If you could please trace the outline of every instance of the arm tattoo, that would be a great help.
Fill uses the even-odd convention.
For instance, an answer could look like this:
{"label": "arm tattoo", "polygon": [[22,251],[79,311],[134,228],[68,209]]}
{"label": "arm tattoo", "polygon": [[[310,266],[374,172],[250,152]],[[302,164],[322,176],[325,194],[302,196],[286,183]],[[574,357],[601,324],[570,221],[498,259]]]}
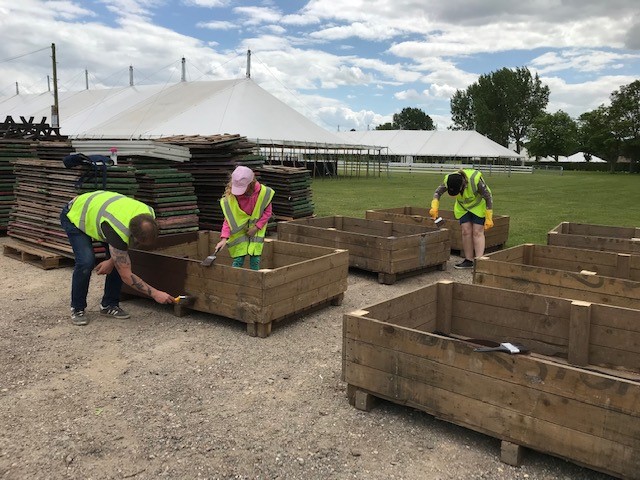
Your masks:
{"label": "arm tattoo", "polygon": [[120,250],[113,248],[115,249],[112,249],[114,256],[114,261],[119,264],[122,265],[131,265],[130,257],[129,256],[127,251],[124,251]]}
{"label": "arm tattoo", "polygon": [[132,274],[131,276],[132,280],[132,286],[139,291],[146,294],[151,297],[152,293],[151,287],[138,277],[136,275]]}

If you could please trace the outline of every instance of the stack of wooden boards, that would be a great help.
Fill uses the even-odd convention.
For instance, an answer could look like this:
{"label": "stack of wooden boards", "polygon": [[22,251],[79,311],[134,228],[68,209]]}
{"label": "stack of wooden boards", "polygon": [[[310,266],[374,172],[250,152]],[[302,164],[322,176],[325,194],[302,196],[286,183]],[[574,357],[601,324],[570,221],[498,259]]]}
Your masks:
{"label": "stack of wooden boards", "polygon": [[199,213],[199,229],[204,230],[219,230],[222,225],[224,218],[219,202],[223,195],[233,169],[238,165],[245,165],[255,170],[264,163],[263,157],[254,154],[255,143],[249,142],[244,136],[224,134],[207,136],[178,136],[159,138],[157,142],[170,144],[188,148],[190,155],[189,161],[177,164],[176,167],[180,172],[189,173],[193,176],[193,180]]}
{"label": "stack of wooden boards", "polygon": [[[71,257],[72,251],[65,234],[60,226],[59,215],[63,205],[80,193],[103,189],[117,192],[143,201],[156,210],[161,235],[196,231],[200,229],[220,230],[224,219],[219,202],[224,193],[232,172],[238,164],[253,168],[258,180],[275,189],[272,221],[298,218],[313,215],[314,204],[311,200],[310,174],[306,169],[277,166],[264,167],[264,158],[254,153],[257,146],[240,135],[224,135],[207,136],[180,136],[151,140],[124,140],[110,139],[69,141],[64,136],[45,141],[37,139],[13,140],[0,143],[0,229],[4,213],[9,236],[16,239],[61,255]],[[68,154],[107,155],[113,145],[119,152],[117,165],[102,166],[80,165],[71,169],[65,168],[62,159]],[[7,177],[5,196],[5,170],[11,173]],[[2,168],[2,159],[6,159],[7,169]],[[96,252],[101,254],[101,247],[96,246]],[[3,208],[6,199],[6,214]]]}
{"label": "stack of wooden boards", "polygon": [[265,165],[257,170],[261,182],[275,190],[274,198],[272,202],[274,215],[276,221],[287,221],[299,218],[312,216],[314,212],[314,204],[312,201],[311,178],[310,173],[307,169],[300,167],[292,167],[273,165]]}
{"label": "stack of wooden boards", "polygon": [[15,177],[11,161],[17,158],[32,156],[30,142],[29,141],[8,139],[0,139],[0,232],[6,232],[9,221],[9,213],[15,205],[15,196],[14,191]]}
{"label": "stack of wooden boards", "polygon": [[[105,189],[118,192],[130,196],[134,196],[138,187],[136,182],[135,173],[131,167],[111,166],[107,168],[104,184],[101,170],[82,165],[69,169],[65,168],[62,159],[74,151],[70,141],[40,141],[31,143],[31,157],[15,158],[14,163],[16,181],[15,185],[16,205],[11,215],[8,230],[9,236],[68,256],[73,254],[65,233],[60,225],[59,215],[62,207],[78,194],[99,189]],[[102,251],[102,247],[96,247],[97,254]]]}
{"label": "stack of wooden boards", "polygon": [[180,172],[176,167],[176,163],[161,159],[156,159],[141,157],[130,157],[128,162],[134,170],[138,186],[135,198],[152,207],[155,212],[161,235],[194,231],[198,231],[199,213],[193,180],[193,176],[187,172]]}

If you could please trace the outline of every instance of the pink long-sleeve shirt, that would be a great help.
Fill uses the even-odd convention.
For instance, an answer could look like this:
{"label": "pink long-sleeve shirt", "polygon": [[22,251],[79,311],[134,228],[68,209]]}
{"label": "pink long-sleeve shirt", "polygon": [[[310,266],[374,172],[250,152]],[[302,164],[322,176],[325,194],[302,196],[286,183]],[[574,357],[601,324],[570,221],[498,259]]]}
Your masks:
{"label": "pink long-sleeve shirt", "polygon": [[[240,209],[249,215],[251,215],[255,207],[262,185],[257,181],[256,181],[254,190],[251,196],[244,195],[236,196]],[[272,205],[269,203],[261,216],[256,223],[256,226],[260,231],[267,223],[272,214]],[[221,230],[220,238],[230,238],[230,228],[225,216],[225,218]]]}

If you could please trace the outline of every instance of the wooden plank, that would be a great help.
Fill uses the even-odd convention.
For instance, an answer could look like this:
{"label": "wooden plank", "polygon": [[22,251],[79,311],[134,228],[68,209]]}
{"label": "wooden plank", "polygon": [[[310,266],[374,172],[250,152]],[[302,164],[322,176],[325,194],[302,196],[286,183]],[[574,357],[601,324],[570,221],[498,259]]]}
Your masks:
{"label": "wooden plank", "polygon": [[[369,314],[361,316],[345,313],[343,335],[350,339],[417,356],[431,358],[435,362],[449,364],[458,368],[482,374],[503,377],[512,381],[522,378],[524,383],[549,394],[568,395],[581,402],[598,406],[605,399],[608,408],[630,415],[637,415],[637,406],[640,401],[640,393],[639,382],[558,363],[551,358],[534,355],[494,355],[485,358],[491,361],[483,362],[469,361],[469,356],[449,356],[449,349],[463,348],[466,343],[449,338],[399,327],[397,328],[375,319]],[[448,344],[453,341],[452,347]]]}
{"label": "wooden plank", "polygon": [[73,260],[58,254],[37,247],[23,242],[9,241],[3,245],[3,254],[8,257],[30,264],[45,270],[70,266],[74,264]]}
{"label": "wooden plank", "polygon": [[[597,275],[583,275],[579,273],[553,269],[533,267],[502,262],[478,259],[475,266],[474,275],[474,284],[476,274],[485,274],[497,277],[504,277],[532,283],[536,289],[544,289],[545,293],[550,291],[547,287],[551,286],[561,289],[572,289],[626,299],[640,299],[640,282]],[[558,292],[556,295],[572,298]],[[590,300],[587,298],[576,298],[580,300]],[[628,306],[622,304],[619,306]]]}
{"label": "wooden plank", "polygon": [[505,409],[501,406],[493,406],[474,398],[467,397],[404,379],[400,377],[388,375],[365,366],[349,363],[347,369],[347,381],[356,385],[365,381],[376,389],[376,396],[419,409],[456,424],[546,453],[568,459],[606,473],[633,478],[640,466],[640,460],[635,451],[636,446],[623,445],[619,441],[602,438],[586,433],[579,432],[554,423],[542,420],[522,412]]}
{"label": "wooden plank", "polygon": [[571,302],[571,311],[569,323],[570,327],[569,330],[568,361],[573,364],[584,366],[589,364],[590,317],[590,303],[578,301]]}
{"label": "wooden plank", "polygon": [[434,284],[411,291],[375,305],[371,305],[363,308],[376,318],[393,323],[396,318],[400,318],[407,313],[419,308],[427,312],[432,312],[434,319],[436,314],[437,286]]}
{"label": "wooden plank", "polygon": [[449,281],[441,281],[437,283],[437,306],[436,329],[439,333],[447,335],[451,333],[451,329],[453,298],[453,282]]}
{"label": "wooden plank", "polygon": [[631,279],[631,255],[625,254],[618,254],[616,257],[617,260],[616,265],[616,275],[609,275],[619,278]]}
{"label": "wooden plank", "polygon": [[[562,394],[542,393],[523,378],[505,378],[490,369],[487,375],[458,368],[445,362],[440,363],[430,358],[406,354],[376,345],[353,340],[347,342],[346,361],[395,377],[394,381],[400,381],[419,386],[418,388],[431,388],[443,395],[450,393],[472,400],[476,399],[482,401],[481,408],[492,407],[509,411],[524,413],[538,419],[583,433],[615,441],[627,446],[638,445],[640,436],[640,422],[629,426],[629,414],[610,410],[604,401],[598,405],[587,404],[572,397],[569,391]],[[453,357],[462,357],[461,362],[492,362],[488,355],[474,352],[472,347],[464,344],[439,345]],[[357,382],[351,380],[348,365],[346,382],[376,392],[366,380]],[[470,418],[483,413],[463,412],[458,415]],[[501,353],[492,353],[493,357]]]}

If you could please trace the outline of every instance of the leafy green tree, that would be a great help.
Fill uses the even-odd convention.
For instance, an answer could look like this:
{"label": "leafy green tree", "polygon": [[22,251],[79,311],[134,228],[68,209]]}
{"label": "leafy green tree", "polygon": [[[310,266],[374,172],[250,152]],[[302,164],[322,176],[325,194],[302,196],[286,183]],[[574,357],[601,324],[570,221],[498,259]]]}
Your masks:
{"label": "leafy green tree", "polygon": [[430,116],[420,109],[407,107],[403,109],[400,113],[393,114],[393,123],[388,122],[377,126],[375,130],[436,130],[436,126]]}
{"label": "leafy green tree", "polygon": [[640,80],[636,80],[630,84],[620,87],[620,89],[611,93],[611,105],[609,108],[612,131],[613,135],[620,141],[620,153],[630,159],[631,163],[630,167],[630,171],[634,171],[635,164],[640,161]]}
{"label": "leafy green tree", "polygon": [[529,154],[535,156],[553,156],[557,162],[560,156],[568,156],[576,152],[579,144],[578,139],[578,128],[576,122],[566,113],[561,110],[553,114],[544,113],[534,119],[530,129],[528,143],[526,144]]}
{"label": "leafy green tree", "polygon": [[393,124],[397,129],[406,130],[436,130],[434,123],[430,116],[420,109],[416,108],[412,108],[405,108],[399,113],[393,115]]}
{"label": "leafy green tree", "polygon": [[527,67],[520,67],[513,70],[506,68],[480,76],[478,81],[470,86],[464,91],[456,91],[451,100],[451,110],[454,129],[473,129],[504,146],[508,146],[510,141],[516,142],[516,151],[520,152],[533,120],[545,111],[549,97],[549,87],[542,84],[537,74],[533,77]]}
{"label": "leafy green tree", "polygon": [[578,119],[579,133],[578,137],[580,149],[588,154],[595,155],[605,160],[609,163],[611,172],[613,172],[620,152],[620,141],[613,133],[613,124],[609,108],[602,105],[595,110],[583,113]]}

